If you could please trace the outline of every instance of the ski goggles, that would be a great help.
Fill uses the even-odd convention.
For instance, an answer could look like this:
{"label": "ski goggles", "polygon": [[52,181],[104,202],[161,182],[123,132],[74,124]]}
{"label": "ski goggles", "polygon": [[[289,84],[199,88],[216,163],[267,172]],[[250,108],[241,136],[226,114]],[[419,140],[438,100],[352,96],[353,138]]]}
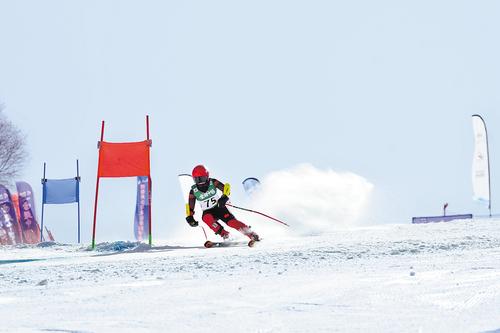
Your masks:
{"label": "ski goggles", "polygon": [[208,182],[208,177],[206,176],[200,176],[198,177],[193,177],[196,184],[203,184]]}

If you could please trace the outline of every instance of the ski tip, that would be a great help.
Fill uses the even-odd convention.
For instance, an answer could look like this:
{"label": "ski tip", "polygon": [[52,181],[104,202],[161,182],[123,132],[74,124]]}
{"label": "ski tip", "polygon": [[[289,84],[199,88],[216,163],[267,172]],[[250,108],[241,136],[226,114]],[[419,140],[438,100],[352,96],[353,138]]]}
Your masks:
{"label": "ski tip", "polygon": [[250,247],[254,247],[256,242],[255,240],[251,240],[248,242],[248,246]]}
{"label": "ski tip", "polygon": [[206,248],[210,248],[214,246],[214,243],[212,242],[207,240],[204,244],[205,249]]}

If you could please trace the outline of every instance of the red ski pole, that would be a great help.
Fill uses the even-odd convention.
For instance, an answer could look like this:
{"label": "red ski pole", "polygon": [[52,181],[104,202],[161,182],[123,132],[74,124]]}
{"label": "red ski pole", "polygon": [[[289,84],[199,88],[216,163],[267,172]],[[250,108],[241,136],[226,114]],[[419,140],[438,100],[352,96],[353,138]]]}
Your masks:
{"label": "red ski pole", "polygon": [[261,215],[277,222],[284,225],[289,227],[290,226],[286,223],[275,218],[260,212],[249,209],[236,206],[226,203],[226,205],[236,209],[238,209],[254,213]]}

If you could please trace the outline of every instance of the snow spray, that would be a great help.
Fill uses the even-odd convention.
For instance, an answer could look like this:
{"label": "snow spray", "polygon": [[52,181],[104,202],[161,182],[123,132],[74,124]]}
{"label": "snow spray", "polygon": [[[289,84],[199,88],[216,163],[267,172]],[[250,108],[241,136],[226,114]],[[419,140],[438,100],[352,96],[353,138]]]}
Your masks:
{"label": "snow spray", "polygon": [[[256,209],[286,221],[290,224],[290,231],[300,234],[316,234],[354,225],[361,218],[367,207],[373,187],[366,179],[353,173],[347,172],[337,172],[331,169],[321,170],[309,164],[302,164],[290,169],[272,172],[262,179],[262,187],[253,194],[249,202],[250,208]],[[270,226],[266,223],[259,223],[255,227],[264,235],[273,232],[287,232],[281,226]],[[251,217],[253,221],[257,222],[257,217]],[[245,220],[250,219],[250,216],[246,215]]]}

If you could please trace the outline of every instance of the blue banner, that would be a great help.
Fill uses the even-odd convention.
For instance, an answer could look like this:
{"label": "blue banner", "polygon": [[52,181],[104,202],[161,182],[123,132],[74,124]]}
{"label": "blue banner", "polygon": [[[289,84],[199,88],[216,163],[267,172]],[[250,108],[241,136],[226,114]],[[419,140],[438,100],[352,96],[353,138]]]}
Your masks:
{"label": "blue banner", "polygon": [[58,179],[52,180],[48,179],[44,181],[43,186],[43,204],[61,204],[74,203],[79,201],[79,181],[75,178],[71,178],[69,179]]}
{"label": "blue banner", "polygon": [[40,228],[36,218],[34,195],[31,187],[28,183],[24,182],[16,182],[16,186],[18,194],[18,198],[20,213],[20,224],[22,232],[24,242],[30,244],[38,243],[40,238]]}
{"label": "blue banner", "polygon": [[137,241],[142,241],[149,238],[149,212],[148,181],[148,177],[141,176],[137,178],[137,196],[135,216],[134,227],[134,234]]}

